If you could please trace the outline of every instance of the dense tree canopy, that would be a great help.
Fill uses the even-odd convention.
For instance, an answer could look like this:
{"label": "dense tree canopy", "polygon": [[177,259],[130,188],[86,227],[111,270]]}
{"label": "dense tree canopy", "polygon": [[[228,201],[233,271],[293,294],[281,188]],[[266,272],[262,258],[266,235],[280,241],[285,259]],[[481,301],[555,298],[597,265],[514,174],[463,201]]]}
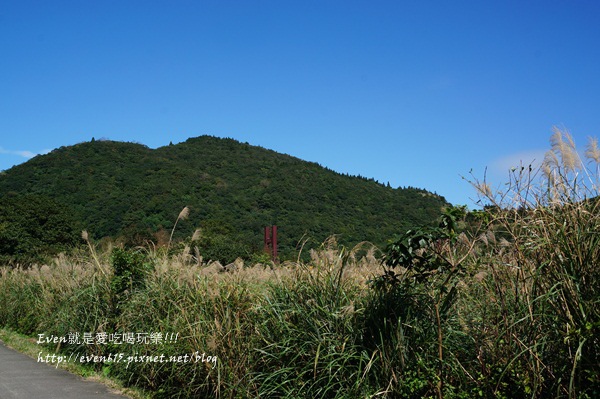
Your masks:
{"label": "dense tree canopy", "polygon": [[122,239],[132,244],[142,243],[146,240],[164,241],[183,206],[190,207],[190,218],[178,224],[175,238],[189,237],[197,227],[203,229],[205,244],[211,240],[225,246],[235,243],[235,248],[243,248],[246,255],[262,248],[262,227],[274,224],[279,226],[280,253],[292,255],[301,239],[308,238],[318,244],[332,234],[337,234],[341,243],[350,245],[366,240],[381,245],[398,231],[433,221],[446,203],[444,198],[421,189],[413,188],[394,189],[371,179],[340,174],[313,163],[230,139],[201,136],[178,144],[165,146],[154,150],[139,144],[97,140],[57,149],[48,154],[39,156],[0,174],[0,196],[12,192],[45,195],[72,208],[74,217],[96,238],[108,236]]}
{"label": "dense tree canopy", "polygon": [[69,249],[77,244],[79,235],[76,222],[65,207],[46,197],[33,195],[20,195],[12,193],[2,196],[0,200],[0,262],[26,264],[43,261],[47,257]]}

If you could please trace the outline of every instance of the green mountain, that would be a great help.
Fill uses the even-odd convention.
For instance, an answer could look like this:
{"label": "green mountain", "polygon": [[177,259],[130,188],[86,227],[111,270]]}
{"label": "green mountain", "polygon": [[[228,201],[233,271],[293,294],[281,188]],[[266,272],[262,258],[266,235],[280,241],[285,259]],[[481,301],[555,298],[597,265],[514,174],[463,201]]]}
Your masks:
{"label": "green mountain", "polygon": [[263,226],[278,224],[280,252],[292,256],[301,242],[308,238],[310,242],[319,243],[334,233],[342,244],[352,245],[364,240],[382,245],[395,234],[415,226],[432,222],[447,203],[444,198],[421,189],[411,188],[394,189],[370,179],[340,174],[314,163],[230,139],[202,136],[178,144],[152,149],[140,144],[97,140],[57,149],[45,155],[41,155],[0,174],[0,196],[39,195],[63,205],[79,223],[78,228],[85,229],[96,239],[109,236],[133,244],[140,244],[149,239],[161,243],[167,242],[174,223],[184,206],[190,209],[189,219],[178,221],[175,238],[190,237],[196,228],[201,228],[204,247],[220,247],[222,252],[238,252],[242,255],[258,251],[262,248]]}

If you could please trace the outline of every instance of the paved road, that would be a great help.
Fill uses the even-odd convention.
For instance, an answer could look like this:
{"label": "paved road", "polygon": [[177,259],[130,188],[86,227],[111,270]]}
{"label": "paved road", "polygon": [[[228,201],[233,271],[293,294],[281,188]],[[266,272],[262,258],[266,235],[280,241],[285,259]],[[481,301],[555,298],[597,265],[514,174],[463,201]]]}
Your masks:
{"label": "paved road", "polygon": [[115,394],[110,392],[107,387],[99,383],[87,381],[64,370],[58,369],[51,365],[40,363],[36,360],[15,351],[7,347],[0,340],[0,399],[96,399],[100,398],[115,399],[123,399],[125,396]]}

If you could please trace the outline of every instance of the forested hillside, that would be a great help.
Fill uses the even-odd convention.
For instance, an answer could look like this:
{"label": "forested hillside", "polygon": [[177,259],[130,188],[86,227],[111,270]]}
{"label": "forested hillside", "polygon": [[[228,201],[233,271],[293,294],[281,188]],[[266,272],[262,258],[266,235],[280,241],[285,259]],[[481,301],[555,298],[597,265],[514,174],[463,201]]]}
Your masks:
{"label": "forested hillside", "polygon": [[339,242],[350,245],[365,240],[381,245],[394,234],[414,226],[429,223],[435,219],[446,202],[444,198],[421,189],[411,188],[394,189],[371,179],[340,174],[313,163],[230,139],[203,136],[153,150],[141,144],[98,140],[60,148],[3,172],[0,176],[0,196],[7,198],[30,194],[48,198],[62,205],[78,223],[77,228],[87,230],[93,238],[111,237],[133,245],[142,244],[148,240],[161,244],[168,241],[171,229],[180,211],[186,206],[190,209],[189,219],[179,221],[174,238],[190,237],[197,227],[202,231],[202,243],[207,251],[217,248],[222,252],[237,252],[242,255],[259,251],[262,246],[262,227],[273,224],[279,225],[280,250],[284,256],[293,254],[299,242],[307,238],[316,244],[332,234],[338,235]]}

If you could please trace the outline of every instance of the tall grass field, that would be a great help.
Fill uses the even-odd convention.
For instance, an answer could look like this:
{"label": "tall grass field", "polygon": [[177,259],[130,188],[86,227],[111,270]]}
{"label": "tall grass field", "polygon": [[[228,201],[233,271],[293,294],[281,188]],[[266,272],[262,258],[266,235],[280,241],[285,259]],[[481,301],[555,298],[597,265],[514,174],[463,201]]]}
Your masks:
{"label": "tall grass field", "polygon": [[556,130],[550,150],[540,167],[525,165],[512,170],[509,183],[496,193],[485,181],[471,181],[481,194],[482,209],[474,212],[459,207],[445,210],[437,227],[415,228],[392,239],[388,248],[377,249],[366,243],[353,248],[340,247],[333,238],[309,254],[311,260],[251,265],[237,262],[225,269],[215,262],[206,262],[194,247],[174,244],[167,248],[98,248],[83,234],[89,248],[79,253],[58,257],[48,264],[24,268],[0,268],[0,326],[34,337],[43,354],[55,354],[64,361],[84,363],[128,385],[140,387],[154,398],[600,398],[600,202],[598,198],[600,151],[594,139],[581,157],[567,132]]}

